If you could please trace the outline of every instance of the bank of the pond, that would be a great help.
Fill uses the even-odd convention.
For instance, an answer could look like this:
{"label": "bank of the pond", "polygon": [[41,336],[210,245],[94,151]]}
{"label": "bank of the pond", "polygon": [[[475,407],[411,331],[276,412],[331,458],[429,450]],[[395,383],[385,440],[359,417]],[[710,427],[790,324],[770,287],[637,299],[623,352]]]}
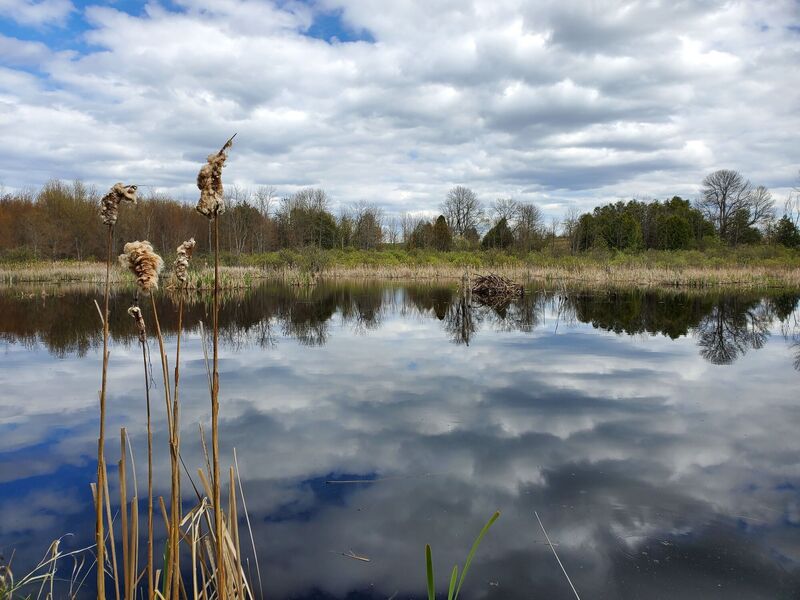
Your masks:
{"label": "bank of the pond", "polygon": [[[761,247],[725,248],[703,251],[651,251],[639,253],[596,252],[573,255],[556,255],[546,252],[536,252],[522,256],[500,252],[439,252],[398,250],[285,250],[262,254],[223,257],[222,287],[249,287],[255,280],[275,278],[302,285],[313,283],[320,278],[361,278],[419,280],[460,279],[466,271],[471,274],[493,272],[521,280],[541,280],[556,284],[601,286],[620,285],[639,287],[687,287],[698,288],[724,286],[751,288],[800,288],[800,253],[782,247]],[[6,284],[84,282],[102,282],[105,276],[105,264],[101,262],[42,261],[0,265],[0,281]],[[199,256],[190,278],[190,287],[205,288],[213,284],[213,271],[210,261]],[[120,283],[130,282],[130,274],[114,266],[111,279]]]}

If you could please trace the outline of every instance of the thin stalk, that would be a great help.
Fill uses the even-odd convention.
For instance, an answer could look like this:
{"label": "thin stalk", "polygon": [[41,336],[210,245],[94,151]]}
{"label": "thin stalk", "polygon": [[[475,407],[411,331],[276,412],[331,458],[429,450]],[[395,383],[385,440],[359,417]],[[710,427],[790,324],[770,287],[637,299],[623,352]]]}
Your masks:
{"label": "thin stalk", "polygon": [[148,526],[147,564],[148,598],[151,599],[154,597],[154,561],[153,557],[154,551],[153,516],[153,459],[152,436],[151,406],[149,390],[149,384],[148,369],[146,353],[146,338],[141,340],[144,372],[144,378],[146,397],[146,415],[148,463]]}
{"label": "thin stalk", "polygon": [[98,445],[97,485],[98,492],[96,496],[96,534],[97,556],[97,594],[98,600],[105,600],[105,574],[104,570],[105,560],[105,548],[103,514],[103,491],[105,484],[105,466],[104,453],[105,431],[106,393],[109,354],[108,350],[109,336],[109,316],[110,276],[112,253],[113,225],[109,225],[107,229],[107,251],[103,322],[103,354],[101,387],[99,399],[100,407],[100,419]]}
{"label": "thin stalk", "polygon": [[[170,447],[171,459],[174,466],[174,460],[172,456],[175,450],[173,425],[172,416],[172,408],[170,399],[171,393],[171,386],[168,371],[168,365],[167,358],[164,346],[163,336],[160,327],[154,294],[151,292],[150,297],[156,333],[161,358],[162,372],[167,419],[168,431],[168,436]],[[165,566],[164,581],[167,589],[172,583],[171,572],[172,557],[170,555],[170,560]],[[172,538],[168,537],[170,549]]]}
{"label": "thin stalk", "polygon": [[112,570],[112,577],[114,585],[115,596],[116,600],[120,600],[119,591],[119,587],[118,568],[116,556],[115,538],[113,526],[113,521],[111,513],[111,505],[107,475],[104,480],[105,509],[108,525],[108,536],[110,543],[110,550]]}
{"label": "thin stalk", "polygon": [[126,458],[125,429],[121,427],[120,434],[120,448],[121,452],[118,464],[120,501],[122,546],[123,582],[123,598],[127,600],[131,597],[129,595],[130,579],[131,575],[129,571],[128,542],[129,537],[128,532],[127,491],[127,483],[126,479],[127,475]]}
{"label": "thin stalk", "polygon": [[219,456],[219,433],[218,429],[219,403],[218,395],[219,389],[218,357],[219,307],[219,216],[214,217],[214,280],[213,303],[213,324],[212,395],[211,399],[212,409],[212,422],[213,486],[216,537],[217,569],[217,583],[218,599],[223,600],[227,597],[225,574],[223,525],[224,517],[221,501],[221,490]]}
{"label": "thin stalk", "polygon": [[180,573],[180,565],[179,526],[182,519],[182,513],[180,489],[180,474],[178,462],[180,454],[179,390],[180,356],[185,282],[181,287],[179,294],[178,323],[176,342],[176,354],[174,376],[173,406],[172,411],[173,423],[172,427],[174,444],[172,456],[173,463],[172,476],[171,525],[171,547],[170,556],[173,561],[173,582],[174,598],[179,599]]}

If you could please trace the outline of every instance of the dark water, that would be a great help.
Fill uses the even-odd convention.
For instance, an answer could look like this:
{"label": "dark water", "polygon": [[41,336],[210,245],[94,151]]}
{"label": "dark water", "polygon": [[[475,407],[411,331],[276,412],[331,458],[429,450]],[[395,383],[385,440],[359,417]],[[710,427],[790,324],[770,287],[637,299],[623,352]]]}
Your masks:
{"label": "dark water", "polygon": [[[537,510],[581,598],[800,598],[800,311],[794,294],[534,293],[503,309],[465,305],[453,287],[424,285],[325,285],[307,291],[273,285],[226,297],[222,312],[221,391],[224,465],[236,447],[268,598],[423,598],[425,543],[431,543],[441,591],[455,561],[462,562],[483,522],[498,508],[503,514],[482,544],[466,582],[463,598],[573,598],[533,513]],[[53,538],[70,532],[64,547],[77,548],[92,542],[93,522],[89,485],[94,478],[101,336],[93,289],[50,291],[46,296],[9,289],[0,293],[0,333],[3,349],[0,390],[0,547],[7,560],[14,547],[17,573],[32,565]],[[119,459],[118,431],[124,424],[134,439],[140,488],[145,480],[143,379],[140,354],[128,315],[129,291],[113,297],[108,463]],[[182,377],[184,458],[193,469],[202,463],[196,423],[208,423],[208,394],[198,321],[210,321],[208,300],[199,299],[188,308]],[[168,465],[160,389],[155,389],[158,494],[168,495]],[[159,310],[172,349],[176,324],[171,301],[162,297]],[[372,560],[363,563],[341,555],[351,550]]]}

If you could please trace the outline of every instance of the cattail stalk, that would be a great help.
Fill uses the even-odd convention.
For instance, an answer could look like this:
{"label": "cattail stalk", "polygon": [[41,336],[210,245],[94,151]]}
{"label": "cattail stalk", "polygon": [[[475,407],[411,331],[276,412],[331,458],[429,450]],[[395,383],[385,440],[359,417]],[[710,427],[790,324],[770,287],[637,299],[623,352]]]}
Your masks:
{"label": "cattail stalk", "polygon": [[219,433],[218,428],[219,406],[218,340],[219,322],[219,219],[214,218],[214,279],[213,302],[213,340],[212,377],[212,430],[213,486],[213,501],[215,512],[215,522],[217,549],[217,587],[219,597],[224,600],[227,592],[225,577],[223,518],[221,499],[219,452]]}
{"label": "cattail stalk", "polygon": [[154,595],[154,558],[153,509],[153,457],[152,434],[151,406],[149,390],[149,383],[146,344],[146,332],[145,325],[141,310],[138,306],[128,308],[128,314],[135,318],[139,340],[142,350],[146,405],[146,422],[148,465],[148,508],[147,519],[148,538],[147,551],[147,570],[148,598],[152,599]]}
{"label": "cattail stalk", "polygon": [[[170,403],[169,399],[170,387],[167,371],[166,358],[154,300],[152,292],[158,288],[159,274],[164,263],[159,255],[155,253],[151,244],[145,240],[126,243],[119,258],[120,263],[125,266],[135,275],[137,285],[140,291],[151,298],[156,329],[162,361],[162,371],[164,382],[168,427],[170,431],[170,441],[172,436],[171,430]],[[137,307],[133,307],[128,311],[136,321],[143,352],[143,359],[145,363],[145,377],[147,408],[148,452],[148,598],[152,600],[155,594],[153,555],[153,525],[152,520],[153,506],[152,483],[152,437],[149,389],[149,381],[147,377],[146,350],[146,336],[141,310]]]}
{"label": "cattail stalk", "polygon": [[[110,274],[113,234],[113,224],[108,224],[107,229],[107,246],[106,277],[104,295],[103,330],[103,352],[101,386],[99,399],[100,407],[100,419],[98,445],[97,484],[97,490],[103,490],[105,482],[105,466],[104,457],[106,398],[107,376],[109,355],[108,351],[109,331]],[[97,590],[98,600],[105,600],[105,548],[103,514],[103,493],[96,493],[96,536],[97,558]]]}
{"label": "cattail stalk", "polygon": [[179,395],[180,357],[183,309],[188,267],[195,245],[195,238],[190,238],[178,247],[174,268],[179,287],[178,322],[176,340],[176,353],[174,375],[173,406],[172,410],[174,450],[172,454],[172,479],[170,557],[173,562],[172,569],[173,582],[172,587],[174,598],[178,600],[180,584],[180,564],[179,529],[182,518],[182,510],[180,490],[180,474],[178,462],[180,457],[180,417]]}
{"label": "cattail stalk", "polygon": [[226,152],[232,145],[235,133],[223,146],[218,153],[207,156],[207,162],[198,173],[197,184],[201,195],[196,210],[214,222],[214,281],[213,304],[213,359],[211,395],[212,423],[212,458],[213,462],[212,499],[215,517],[216,549],[217,561],[216,586],[219,600],[225,600],[227,595],[224,548],[224,515],[221,503],[221,489],[219,459],[219,433],[218,428],[219,406],[218,340],[219,294],[219,217],[225,210],[222,179],[222,172],[227,156]]}
{"label": "cattail stalk", "polygon": [[100,419],[98,443],[96,511],[97,577],[97,590],[98,600],[105,600],[105,546],[103,516],[103,491],[105,487],[106,471],[104,454],[107,377],[108,368],[110,276],[113,240],[113,229],[118,217],[118,207],[122,200],[136,204],[137,186],[116,183],[100,201],[100,216],[107,229],[107,250],[103,321],[103,350],[101,388],[99,397],[100,411]]}
{"label": "cattail stalk", "polygon": [[[160,326],[154,295],[150,294],[151,303],[153,314],[156,335],[158,342],[162,368],[162,376],[164,384],[164,391],[168,428],[168,437],[170,446],[171,458],[174,462],[172,455],[174,452],[174,438],[172,412],[169,373],[167,356],[165,351],[163,337]],[[166,584],[167,589],[171,586],[172,580],[172,573],[171,566],[172,556],[169,561],[165,566],[164,580]],[[165,597],[169,597],[167,593]]]}

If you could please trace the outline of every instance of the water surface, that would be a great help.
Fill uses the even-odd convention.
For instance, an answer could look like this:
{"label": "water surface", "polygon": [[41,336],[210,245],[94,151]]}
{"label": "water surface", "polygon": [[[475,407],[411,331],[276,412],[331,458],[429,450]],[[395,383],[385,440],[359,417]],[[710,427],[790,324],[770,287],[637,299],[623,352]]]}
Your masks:
{"label": "water surface", "polygon": [[[425,542],[431,544],[441,587],[455,562],[462,562],[475,535],[495,509],[503,513],[478,551],[462,598],[573,598],[533,514],[537,510],[576,588],[584,598],[796,598],[800,592],[800,405],[800,315],[796,293],[532,292],[515,304],[492,308],[462,298],[453,285],[322,284],[308,290],[273,284],[225,295],[221,316],[221,434],[224,465],[237,450],[267,598],[423,598]],[[0,335],[3,353],[0,377],[0,548],[7,558],[14,547],[16,571],[33,564],[52,538],[71,532],[64,545],[73,549],[92,542],[93,520],[89,487],[95,471],[101,333],[93,288],[0,291]],[[114,465],[119,455],[118,429],[125,425],[133,439],[140,487],[146,481],[142,357],[127,309],[133,292],[120,289],[113,297],[107,460]],[[210,299],[197,297],[188,305],[182,358],[183,440],[185,462],[194,468],[203,464],[196,424],[209,422],[207,383],[199,321],[210,322]],[[154,445],[162,451],[156,479],[157,494],[168,495],[169,478],[160,381],[151,391],[157,422]],[[176,322],[172,299],[160,295],[158,307],[172,357]],[[367,563],[342,556],[349,551],[371,559]]]}

